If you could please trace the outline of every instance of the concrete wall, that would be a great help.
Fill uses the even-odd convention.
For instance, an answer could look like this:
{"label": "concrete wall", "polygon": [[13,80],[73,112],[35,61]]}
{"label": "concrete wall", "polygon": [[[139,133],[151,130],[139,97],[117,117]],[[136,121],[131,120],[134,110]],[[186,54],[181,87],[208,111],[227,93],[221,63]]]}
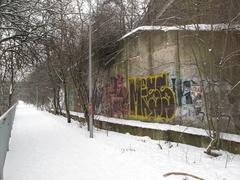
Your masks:
{"label": "concrete wall", "polygon": [[[198,69],[195,62],[200,63],[199,67],[202,68],[207,76],[211,73],[212,77],[216,76],[216,84],[218,80],[217,77],[218,71],[214,66],[218,63],[221,57],[231,53],[240,48],[239,37],[235,32],[231,33],[231,37],[226,41],[226,32],[217,32],[203,31],[199,32],[193,31],[140,31],[122,40],[121,45],[123,51],[116,59],[108,71],[105,98],[104,102],[110,110],[106,113],[111,116],[139,120],[178,123],[189,123],[195,126],[205,126],[201,120],[204,109],[202,86],[205,82],[201,83]],[[223,85],[225,89],[230,88],[237,80],[240,74],[240,69],[235,67],[224,68],[223,75],[227,82]],[[239,111],[239,102],[235,102],[235,113]],[[210,71],[209,64],[203,65],[209,62],[213,66]],[[237,56],[232,60],[239,60]],[[222,53],[225,48],[225,54]]]}

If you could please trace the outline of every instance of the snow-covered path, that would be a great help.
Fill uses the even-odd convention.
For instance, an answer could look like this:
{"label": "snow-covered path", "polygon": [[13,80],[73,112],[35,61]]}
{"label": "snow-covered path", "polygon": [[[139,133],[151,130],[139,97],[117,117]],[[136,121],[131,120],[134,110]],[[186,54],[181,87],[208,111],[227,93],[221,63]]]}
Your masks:
{"label": "snow-covered path", "polygon": [[[163,174],[174,171],[186,172],[206,179],[231,180],[240,179],[240,156],[222,152],[223,156],[216,158],[210,157],[203,153],[203,149],[185,145],[152,140],[147,137],[142,137],[132,136],[128,134],[121,134],[113,132],[99,131],[95,129],[94,135],[94,139],[90,139],[86,128],[80,128],[76,122],[69,124],[66,123],[66,119],[62,117],[49,114],[48,112],[38,111],[33,107],[21,104],[17,108],[16,116],[13,128],[10,146],[5,165],[5,180],[136,180],[183,179],[183,177],[177,176],[172,176],[164,178]],[[228,159],[226,168],[225,169],[226,159]]]}

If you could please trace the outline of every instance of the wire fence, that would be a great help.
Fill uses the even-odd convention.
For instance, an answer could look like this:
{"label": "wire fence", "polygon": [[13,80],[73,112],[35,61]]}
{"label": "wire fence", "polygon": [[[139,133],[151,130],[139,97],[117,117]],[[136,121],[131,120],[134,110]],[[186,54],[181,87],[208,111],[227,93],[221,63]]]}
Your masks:
{"label": "wire fence", "polygon": [[3,170],[6,157],[7,153],[9,149],[9,142],[11,135],[11,133],[13,122],[15,115],[16,108],[17,104],[14,104],[11,108],[0,117],[0,180],[3,180]]}

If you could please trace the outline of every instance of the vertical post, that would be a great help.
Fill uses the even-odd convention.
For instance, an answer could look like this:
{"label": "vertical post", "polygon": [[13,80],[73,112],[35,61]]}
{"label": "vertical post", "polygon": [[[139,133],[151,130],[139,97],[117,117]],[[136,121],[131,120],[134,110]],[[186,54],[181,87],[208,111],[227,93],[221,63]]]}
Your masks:
{"label": "vertical post", "polygon": [[[91,109],[92,111],[92,5],[91,0],[89,2],[89,16],[90,14],[89,23],[89,110]],[[93,116],[92,112],[93,111],[89,112],[89,124],[90,134],[90,138],[93,138]]]}

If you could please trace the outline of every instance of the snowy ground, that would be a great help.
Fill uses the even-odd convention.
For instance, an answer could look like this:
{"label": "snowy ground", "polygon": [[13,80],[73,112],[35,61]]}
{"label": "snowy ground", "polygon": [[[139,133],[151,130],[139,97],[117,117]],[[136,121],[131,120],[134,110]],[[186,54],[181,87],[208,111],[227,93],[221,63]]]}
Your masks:
{"label": "snowy ground", "polygon": [[38,111],[33,107],[22,104],[18,106],[10,144],[10,150],[8,153],[5,165],[5,180],[136,180],[184,179],[184,176],[175,176],[163,177],[164,174],[170,172],[186,172],[203,178],[209,180],[240,180],[240,156],[224,152],[222,156],[215,158],[209,156],[203,153],[204,149],[186,145],[152,140],[147,137],[140,137],[112,132],[107,132],[103,130],[95,130],[94,135],[94,139],[90,139],[85,127],[81,129],[76,122],[67,125],[65,118],[53,115],[46,112]]}

